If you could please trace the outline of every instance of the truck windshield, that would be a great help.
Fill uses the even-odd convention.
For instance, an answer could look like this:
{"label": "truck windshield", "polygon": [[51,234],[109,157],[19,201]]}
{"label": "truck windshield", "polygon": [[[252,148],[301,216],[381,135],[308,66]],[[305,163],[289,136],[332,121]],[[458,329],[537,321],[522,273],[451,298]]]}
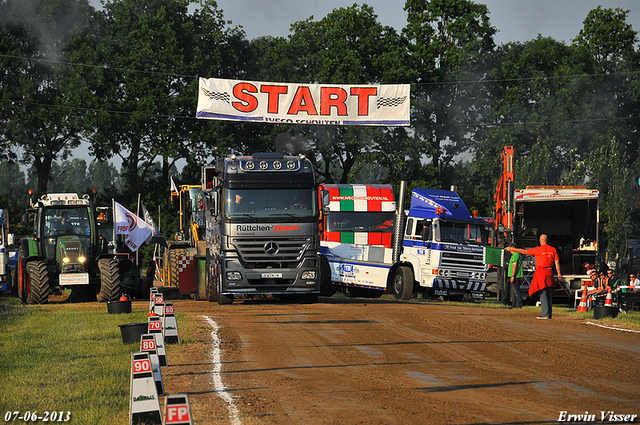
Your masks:
{"label": "truck windshield", "polygon": [[225,215],[229,218],[255,218],[268,219],[309,218],[317,217],[317,207],[316,192],[310,188],[300,189],[227,189],[225,197]]}
{"label": "truck windshield", "polygon": [[489,229],[487,225],[480,223],[464,223],[439,220],[440,234],[440,241],[443,242],[468,243],[487,245],[489,236]]}
{"label": "truck windshield", "polygon": [[326,223],[327,231],[332,232],[362,232],[389,233],[393,233],[393,224],[394,212],[331,212],[326,217]]}
{"label": "truck windshield", "polygon": [[47,208],[44,213],[44,237],[58,236],[72,234],[84,236],[90,235],[90,223],[87,208]]}

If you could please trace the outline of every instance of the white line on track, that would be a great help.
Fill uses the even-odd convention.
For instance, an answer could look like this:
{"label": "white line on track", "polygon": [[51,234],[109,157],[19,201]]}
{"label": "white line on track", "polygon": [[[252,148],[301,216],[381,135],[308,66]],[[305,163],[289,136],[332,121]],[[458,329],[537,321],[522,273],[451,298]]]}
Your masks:
{"label": "white line on track", "polygon": [[621,331],[627,332],[640,333],[640,331],[627,329],[614,327],[612,326],[607,326],[600,324],[588,321],[584,323],[591,325],[596,326],[603,328]]}
{"label": "white line on track", "polygon": [[241,425],[240,415],[238,410],[234,403],[233,397],[227,392],[222,381],[221,374],[222,365],[221,360],[221,351],[220,344],[221,342],[218,333],[219,327],[217,323],[208,316],[203,316],[206,322],[211,326],[212,330],[211,334],[213,343],[213,349],[211,353],[213,367],[212,376],[215,390],[219,396],[227,405],[229,412],[229,417],[233,425]]}

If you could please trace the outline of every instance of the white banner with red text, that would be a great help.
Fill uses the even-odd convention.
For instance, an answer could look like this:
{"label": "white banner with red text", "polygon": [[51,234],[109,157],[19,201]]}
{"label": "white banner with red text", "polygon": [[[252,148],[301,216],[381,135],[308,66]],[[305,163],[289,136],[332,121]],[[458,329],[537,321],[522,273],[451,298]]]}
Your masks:
{"label": "white banner with red text", "polygon": [[410,85],[345,85],[257,82],[211,78],[200,78],[196,118],[247,122],[330,125],[408,126],[410,122]]}

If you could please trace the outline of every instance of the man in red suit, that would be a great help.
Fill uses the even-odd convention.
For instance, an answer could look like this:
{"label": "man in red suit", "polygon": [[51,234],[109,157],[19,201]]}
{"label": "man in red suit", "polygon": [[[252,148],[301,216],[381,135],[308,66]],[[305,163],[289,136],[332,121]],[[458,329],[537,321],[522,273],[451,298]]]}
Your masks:
{"label": "man in red suit", "polygon": [[557,279],[562,279],[558,255],[555,248],[547,244],[547,234],[542,234],[539,239],[540,246],[528,249],[523,249],[512,247],[505,248],[511,253],[516,252],[523,254],[534,256],[536,261],[536,268],[529,290],[529,294],[531,297],[534,293],[539,292],[541,304],[541,315],[536,318],[541,319],[552,319],[552,295],[555,282],[553,271],[554,264],[557,271]]}

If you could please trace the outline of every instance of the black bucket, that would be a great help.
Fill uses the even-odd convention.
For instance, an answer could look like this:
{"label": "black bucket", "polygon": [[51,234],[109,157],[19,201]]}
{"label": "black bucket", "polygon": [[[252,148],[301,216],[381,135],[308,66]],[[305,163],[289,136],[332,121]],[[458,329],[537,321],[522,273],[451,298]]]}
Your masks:
{"label": "black bucket", "polygon": [[619,311],[618,307],[606,306],[597,306],[593,308],[594,314],[594,319],[599,319],[608,317],[613,318],[617,317]]}
{"label": "black bucket", "polygon": [[108,314],[114,314],[131,313],[132,309],[131,300],[126,300],[124,301],[111,301],[107,302],[107,306]]}
{"label": "black bucket", "polygon": [[139,323],[135,323],[118,325],[120,328],[123,341],[124,344],[140,343],[142,335],[147,333],[148,329],[148,322],[141,322]]}

